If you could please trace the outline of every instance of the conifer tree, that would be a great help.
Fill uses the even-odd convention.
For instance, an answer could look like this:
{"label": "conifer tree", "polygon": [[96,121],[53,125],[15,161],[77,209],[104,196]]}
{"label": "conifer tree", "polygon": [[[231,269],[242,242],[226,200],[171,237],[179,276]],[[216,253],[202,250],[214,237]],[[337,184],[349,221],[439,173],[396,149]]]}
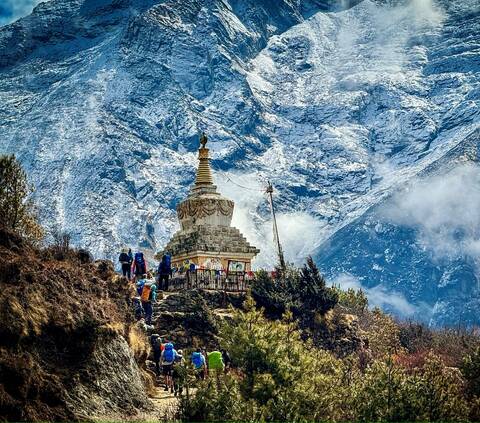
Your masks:
{"label": "conifer tree", "polygon": [[467,421],[468,411],[467,403],[463,395],[464,385],[461,375],[458,369],[450,368],[446,367],[440,358],[430,353],[421,371],[421,375],[416,384],[416,398],[418,402],[418,416],[421,420],[428,421]]}
{"label": "conifer tree", "polygon": [[471,421],[480,421],[480,347],[477,347],[472,353],[464,357],[461,367],[462,374],[466,380],[467,394],[470,405],[469,416]]}
{"label": "conifer tree", "polygon": [[324,314],[335,306],[338,301],[338,294],[335,289],[327,287],[325,279],[320,273],[311,256],[309,256],[302,270],[298,290],[302,305],[310,310],[314,310]]}
{"label": "conifer tree", "polygon": [[464,357],[463,362],[461,368],[462,373],[467,381],[468,392],[471,396],[475,396],[480,397],[480,346],[474,352]]}
{"label": "conifer tree", "polygon": [[395,364],[391,356],[382,361],[378,361],[368,368],[364,376],[358,382],[355,401],[356,406],[357,418],[362,421],[410,421],[415,418],[409,412],[411,406],[411,402],[413,389],[404,370]]}
{"label": "conifer tree", "polygon": [[36,220],[33,202],[29,198],[33,191],[33,187],[28,183],[26,175],[20,164],[13,155],[8,156],[0,156],[0,226],[32,240],[39,240],[43,236],[43,232]]}

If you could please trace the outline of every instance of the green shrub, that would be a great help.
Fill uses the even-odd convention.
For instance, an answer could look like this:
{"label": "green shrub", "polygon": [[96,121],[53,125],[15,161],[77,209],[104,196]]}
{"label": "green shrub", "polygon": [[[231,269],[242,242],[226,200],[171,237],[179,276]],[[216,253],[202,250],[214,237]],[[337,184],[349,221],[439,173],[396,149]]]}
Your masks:
{"label": "green shrub", "polygon": [[337,287],[335,287],[338,297],[338,304],[348,310],[348,312],[353,313],[359,315],[363,314],[368,308],[368,299],[364,291],[360,289],[356,290],[352,288],[350,288],[345,291]]}
{"label": "green shrub", "polygon": [[338,303],[338,294],[337,290],[326,286],[326,282],[310,256],[303,268],[299,271],[293,268],[288,268],[283,272],[277,272],[275,277],[271,277],[267,272],[263,271],[258,272],[255,280],[252,286],[252,296],[259,307],[263,307],[267,316],[271,318],[280,318],[286,311],[292,311],[296,317],[312,321],[316,313],[324,314],[333,308]]}

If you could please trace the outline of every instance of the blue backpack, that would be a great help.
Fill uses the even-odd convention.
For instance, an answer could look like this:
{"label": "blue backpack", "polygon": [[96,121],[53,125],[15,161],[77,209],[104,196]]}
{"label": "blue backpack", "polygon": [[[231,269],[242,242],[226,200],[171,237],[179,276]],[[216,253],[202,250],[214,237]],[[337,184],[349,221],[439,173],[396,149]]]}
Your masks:
{"label": "blue backpack", "polygon": [[146,273],[146,269],[144,257],[142,252],[137,252],[136,254],[135,252],[134,260],[138,269],[142,271],[139,273]]}
{"label": "blue backpack", "polygon": [[199,352],[196,352],[192,353],[192,362],[196,369],[198,369],[202,367],[204,363],[204,359],[202,354]]}
{"label": "blue backpack", "polygon": [[134,257],[135,262],[139,265],[143,265],[144,263],[144,257],[142,252],[139,252],[135,253],[135,259]]}
{"label": "blue backpack", "polygon": [[168,254],[166,254],[165,257],[165,263],[169,270],[171,267],[171,256]]}
{"label": "blue backpack", "polygon": [[172,343],[167,343],[165,346],[163,360],[166,362],[174,362],[176,354]]}
{"label": "blue backpack", "polygon": [[138,281],[136,285],[137,287],[137,292],[140,297],[141,295],[145,284],[145,280],[143,279],[142,279]]}

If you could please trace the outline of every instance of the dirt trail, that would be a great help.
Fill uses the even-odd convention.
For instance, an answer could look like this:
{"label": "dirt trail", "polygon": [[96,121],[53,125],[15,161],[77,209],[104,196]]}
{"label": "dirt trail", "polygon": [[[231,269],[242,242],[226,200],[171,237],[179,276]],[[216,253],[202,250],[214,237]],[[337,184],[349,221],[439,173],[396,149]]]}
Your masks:
{"label": "dirt trail", "polygon": [[154,405],[157,411],[161,416],[170,415],[174,413],[177,405],[178,405],[178,398],[173,395],[175,394],[165,391],[164,390],[163,386],[159,386],[161,387],[156,387],[155,392],[150,398]]}

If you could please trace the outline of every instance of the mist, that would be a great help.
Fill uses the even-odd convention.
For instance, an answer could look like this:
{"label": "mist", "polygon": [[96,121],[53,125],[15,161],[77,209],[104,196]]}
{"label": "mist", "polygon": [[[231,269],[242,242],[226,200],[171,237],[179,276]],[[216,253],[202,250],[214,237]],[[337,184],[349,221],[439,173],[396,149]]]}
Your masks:
{"label": "mist", "polygon": [[[265,193],[265,183],[258,176],[231,172],[216,174],[216,181],[221,193],[235,202],[235,207],[232,221],[232,225],[238,228],[251,244],[260,249],[259,255],[254,259],[253,266],[257,269],[261,268],[272,269],[278,262],[277,248],[273,236],[273,224],[269,209],[268,199]],[[280,239],[286,261],[298,265],[304,264],[306,258],[314,249],[322,235],[322,225],[319,219],[304,211],[297,211],[290,213],[277,213],[277,221]],[[235,184],[232,180],[239,184]]]}
{"label": "mist", "polygon": [[13,22],[20,18],[30,14],[34,7],[43,0],[2,0],[0,3],[0,26],[4,26]]}
{"label": "mist", "polygon": [[463,164],[445,175],[435,176],[413,183],[403,191],[395,196],[391,204],[382,211],[383,216],[392,223],[409,227],[416,229],[416,240],[420,247],[429,251],[434,259],[439,261],[446,260],[450,261],[464,257],[469,257],[476,260],[480,252],[480,166],[472,164]]}
{"label": "mist", "polygon": [[405,298],[403,294],[389,290],[382,285],[378,285],[371,288],[367,288],[362,285],[359,279],[352,275],[348,274],[340,274],[331,282],[335,285],[340,287],[345,290],[350,289],[358,290],[362,289],[366,295],[368,299],[370,307],[378,307],[384,310],[388,310],[394,312],[394,314],[401,316],[404,318],[412,317],[418,313],[418,308],[413,305]]}

